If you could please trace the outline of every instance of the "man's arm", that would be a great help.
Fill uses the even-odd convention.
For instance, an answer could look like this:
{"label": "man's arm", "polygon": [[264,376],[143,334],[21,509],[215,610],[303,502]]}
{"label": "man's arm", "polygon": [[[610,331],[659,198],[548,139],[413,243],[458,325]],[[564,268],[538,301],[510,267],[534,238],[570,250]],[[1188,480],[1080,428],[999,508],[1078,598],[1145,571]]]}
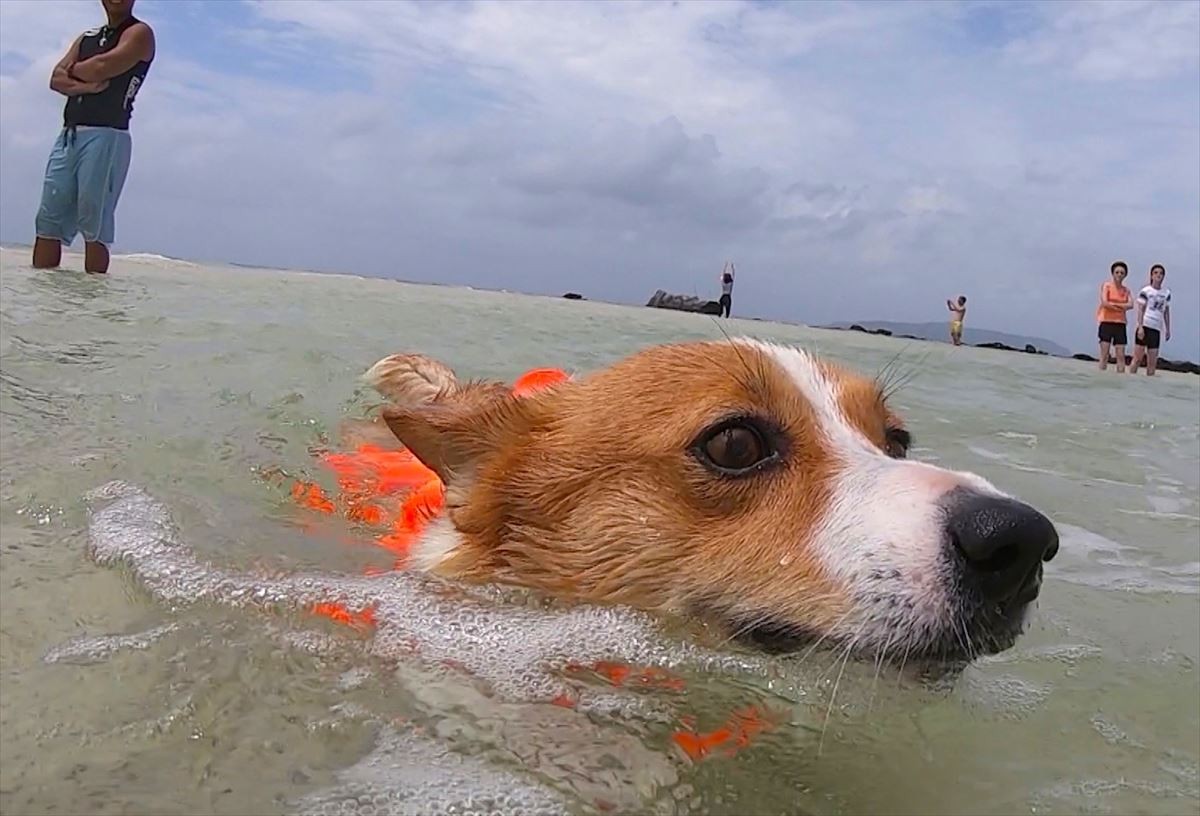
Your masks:
{"label": "man's arm", "polygon": [[51,89],[66,96],[74,96],[99,92],[105,88],[108,82],[99,83],[83,82],[69,76],[71,66],[76,62],[78,50],[82,35],[80,35],[71,45],[65,54],[53,68],[49,85]]}
{"label": "man's arm", "polygon": [[116,47],[110,50],[73,65],[71,72],[73,78],[86,82],[106,81],[128,70],[141,61],[150,59],[154,56],[155,42],[153,33],[148,25],[139,22],[125,31]]}
{"label": "man's arm", "polygon": [[1168,342],[1171,336],[1170,317],[1170,306],[1168,301],[1163,310],[1165,333],[1165,338]]}
{"label": "man's arm", "polygon": [[1140,332],[1143,328],[1144,313],[1147,305],[1147,301],[1139,295],[1137,300],[1136,315],[1136,330]]}

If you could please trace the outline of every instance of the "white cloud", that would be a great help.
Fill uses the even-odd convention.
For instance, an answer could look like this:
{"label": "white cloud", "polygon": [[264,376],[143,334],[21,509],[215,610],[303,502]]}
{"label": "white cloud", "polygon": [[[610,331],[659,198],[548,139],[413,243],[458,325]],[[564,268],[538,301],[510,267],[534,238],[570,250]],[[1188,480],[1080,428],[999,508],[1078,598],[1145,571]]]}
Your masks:
{"label": "white cloud", "polygon": [[[130,249],[558,292],[642,302],[657,287],[706,292],[725,257],[739,261],[738,309],[785,319],[942,319],[940,303],[951,290],[969,294],[974,324],[1046,336],[1090,350],[1094,293],[1113,256],[1129,259],[1137,276],[1155,260],[1167,264],[1178,307],[1174,354],[1200,356],[1200,83],[1196,70],[1200,25],[1195,4],[989,4],[497,3],[453,4],[260,2],[224,23],[212,6],[140,1],[139,10],[159,31],[160,53],[134,115],[134,165],[119,215],[118,241]],[[0,2],[0,238],[29,241],[44,162],[62,104],[45,86],[50,67],[75,32],[95,22],[98,3]]]}
{"label": "white cloud", "polygon": [[1047,17],[1046,25],[1033,33],[1010,44],[1007,52],[1014,59],[1033,66],[1063,67],[1079,78],[1099,82],[1149,80],[1197,70],[1200,57],[1197,41],[1200,36],[1200,3],[1173,0],[1107,0],[1103,2],[1057,2]]}

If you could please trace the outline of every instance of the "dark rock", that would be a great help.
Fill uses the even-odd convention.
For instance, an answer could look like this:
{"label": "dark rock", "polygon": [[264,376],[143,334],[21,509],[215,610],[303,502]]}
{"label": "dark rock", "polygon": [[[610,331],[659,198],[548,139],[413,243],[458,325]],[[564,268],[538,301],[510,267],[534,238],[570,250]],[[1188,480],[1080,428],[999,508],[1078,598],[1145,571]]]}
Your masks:
{"label": "dark rock", "polygon": [[1037,355],[1045,355],[1046,352],[1039,350],[1032,344],[1025,344],[1024,349],[1019,349],[1000,342],[993,341],[989,342],[976,344],[976,347],[1016,352],[1020,352]]}
{"label": "dark rock", "polygon": [[1200,365],[1195,362],[1187,361],[1174,361],[1160,358],[1157,363],[1157,368],[1168,371],[1183,373],[1188,373],[1200,375]]}
{"label": "dark rock", "polygon": [[[1157,363],[1157,368],[1162,370],[1183,373],[1200,374],[1200,364],[1189,361],[1174,361],[1160,357]],[[1097,362],[1097,358],[1087,354],[1079,353],[1072,355],[1072,359],[1089,362]],[[1117,365],[1116,355],[1110,353],[1108,361],[1109,365]],[[1133,358],[1131,354],[1125,354],[1125,366],[1131,366]]]}
{"label": "dark rock", "polygon": [[[1176,361],[1160,358],[1157,364],[1158,368],[1165,371],[1196,374],[1200,376],[1200,364],[1188,361]],[[1032,344],[1026,344],[1024,349],[1018,349],[999,342],[976,343],[976,347],[1019,352],[1044,356],[1056,356],[1037,348]],[[891,331],[884,329],[869,329],[860,324],[852,324],[844,329],[839,326],[825,326],[820,328],[855,331],[862,333],[892,336]],[[1078,353],[1062,358],[1095,363],[1098,359],[1085,353]],[[916,340],[932,340],[932,338],[898,334],[897,339]],[[1126,365],[1132,365],[1132,355],[1126,354]],[[1115,358],[1110,355],[1110,364],[1115,365]]]}
{"label": "dark rock", "polygon": [[586,300],[581,294],[573,292],[569,292],[561,296],[565,299],[574,300]]}
{"label": "dark rock", "polygon": [[720,315],[722,310],[719,302],[710,300],[706,301],[696,297],[668,293],[664,290],[658,289],[647,303],[647,307],[660,308],[698,313],[709,315]]}
{"label": "dark rock", "polygon": [[875,329],[868,329],[858,324],[852,324],[848,330],[875,335],[886,336],[892,336],[892,332],[890,330],[881,328]]}

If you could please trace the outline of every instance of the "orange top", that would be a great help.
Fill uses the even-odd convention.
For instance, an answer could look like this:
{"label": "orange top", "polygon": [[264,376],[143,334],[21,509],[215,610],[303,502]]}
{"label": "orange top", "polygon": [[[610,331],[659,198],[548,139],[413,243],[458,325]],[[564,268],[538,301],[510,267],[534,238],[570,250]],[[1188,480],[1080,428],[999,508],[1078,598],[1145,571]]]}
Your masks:
{"label": "orange top", "polygon": [[[1131,297],[1128,288],[1122,285],[1118,285],[1111,281],[1103,283],[1102,292],[1102,298],[1110,301],[1130,303]],[[1102,302],[1097,311],[1097,322],[1108,322],[1125,324],[1127,320],[1126,313],[1123,309],[1106,306]]]}

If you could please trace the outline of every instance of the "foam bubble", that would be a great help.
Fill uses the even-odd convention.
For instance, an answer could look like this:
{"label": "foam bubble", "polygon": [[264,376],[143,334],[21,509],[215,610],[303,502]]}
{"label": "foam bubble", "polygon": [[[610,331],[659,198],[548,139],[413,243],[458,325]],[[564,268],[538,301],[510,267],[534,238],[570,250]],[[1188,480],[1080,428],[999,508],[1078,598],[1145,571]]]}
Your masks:
{"label": "foam bubble", "polygon": [[196,267],[195,263],[181,259],[153,253],[138,252],[138,253],[119,254],[113,257],[121,260],[133,262],[148,263],[158,267],[166,265],[173,265],[181,267]]}
{"label": "foam bubble", "polygon": [[365,667],[357,667],[343,673],[338,679],[337,686],[339,690],[346,691],[352,690],[358,688],[367,682],[370,678],[371,674],[370,670]]}
{"label": "foam bubble", "polygon": [[[1151,494],[1146,496],[1147,501],[1151,505],[1153,512],[1170,515],[1176,514],[1185,515],[1181,512],[1188,507],[1191,503],[1190,501],[1178,496],[1168,496]],[[1190,520],[1196,520],[1194,516]]]}
{"label": "foam bubble", "polygon": [[338,786],[311,794],[298,802],[298,812],[304,816],[334,816],[338,814],[407,816],[487,814],[500,813],[516,816],[555,816],[567,811],[566,802],[551,791],[533,786],[517,775],[491,766],[478,759],[457,753],[411,729],[384,727],[376,748],[366,759],[338,775]]}
{"label": "foam bubble", "polygon": [[1001,438],[1020,440],[1028,447],[1033,448],[1037,447],[1038,442],[1038,438],[1036,434],[1025,433],[1009,431],[1002,431],[997,434]]}
{"label": "foam bubble", "polygon": [[47,663],[69,663],[83,665],[102,662],[118,652],[126,650],[145,650],[162,637],[180,628],[178,623],[169,623],[138,633],[126,635],[85,636],[72,639],[49,650],[42,659]]}
{"label": "foam bubble", "polygon": [[963,676],[960,688],[966,699],[979,706],[996,714],[1020,719],[1035,712],[1049,696],[1051,689],[1049,685],[1034,683],[1014,675],[987,675],[977,671],[967,671]]}
{"label": "foam bubble", "polygon": [[1112,540],[1086,529],[1063,523],[1059,527],[1061,543],[1060,554],[1047,568],[1047,573],[1058,580],[1101,589],[1137,592],[1159,592],[1195,595],[1200,593],[1196,578],[1200,571],[1200,564],[1189,562],[1181,564],[1154,564],[1146,556],[1138,556],[1135,548]]}
{"label": "foam bubble", "polygon": [[979,457],[1000,463],[1007,467],[1018,471],[1052,476],[1067,479],[1071,479],[1070,475],[1057,471],[1038,467],[1022,463],[1006,453],[993,451],[974,444],[967,444],[967,449]]}

